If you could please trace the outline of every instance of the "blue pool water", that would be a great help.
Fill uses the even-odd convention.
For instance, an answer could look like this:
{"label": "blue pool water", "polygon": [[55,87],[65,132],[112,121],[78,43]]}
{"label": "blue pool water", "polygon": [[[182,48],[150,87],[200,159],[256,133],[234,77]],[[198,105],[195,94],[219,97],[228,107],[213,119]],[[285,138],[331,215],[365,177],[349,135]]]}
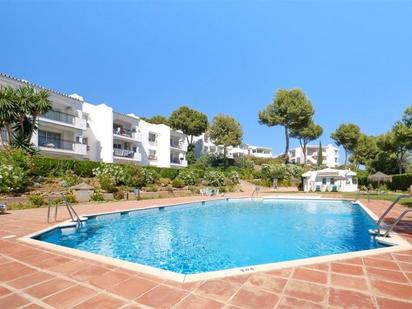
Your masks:
{"label": "blue pool water", "polygon": [[73,228],[58,228],[35,237],[36,239],[64,246],[159,268],[183,274],[191,274],[268,263],[376,248],[380,247],[368,233],[368,229],[376,227],[374,222],[359,205],[343,201],[297,200],[266,200],[262,201],[240,200],[221,200],[182,206],[159,208],[91,217],[84,226],[77,230]]}

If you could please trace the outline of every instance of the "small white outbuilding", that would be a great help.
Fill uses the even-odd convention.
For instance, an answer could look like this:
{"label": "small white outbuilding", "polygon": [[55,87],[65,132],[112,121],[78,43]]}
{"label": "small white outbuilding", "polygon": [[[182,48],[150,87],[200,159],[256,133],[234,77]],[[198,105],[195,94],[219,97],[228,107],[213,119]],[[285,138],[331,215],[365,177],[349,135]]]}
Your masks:
{"label": "small white outbuilding", "polygon": [[308,171],[302,175],[303,179],[303,188],[305,192],[354,192],[358,191],[358,184],[357,180],[356,173],[350,170],[341,170],[330,168],[314,171]]}

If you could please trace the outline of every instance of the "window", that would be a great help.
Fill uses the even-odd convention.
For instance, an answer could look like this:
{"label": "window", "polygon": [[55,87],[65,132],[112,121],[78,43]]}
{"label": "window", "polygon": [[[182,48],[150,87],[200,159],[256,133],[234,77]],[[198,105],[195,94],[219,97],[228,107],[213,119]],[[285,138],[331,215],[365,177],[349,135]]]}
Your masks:
{"label": "window", "polygon": [[38,139],[39,146],[44,146],[53,145],[53,147],[57,148],[61,148],[61,144],[62,142],[60,133],[57,133],[39,130]]}
{"label": "window", "polygon": [[113,148],[116,149],[122,149],[122,145],[120,144],[113,144]]}
{"label": "window", "polygon": [[333,178],[330,179],[330,184],[333,185],[335,184],[335,179]]}
{"label": "window", "polygon": [[352,182],[355,186],[357,183],[357,179],[355,176],[352,180]]}
{"label": "window", "polygon": [[157,141],[157,134],[152,132],[149,132],[149,134],[148,139],[150,143],[156,143]]}
{"label": "window", "polygon": [[326,182],[326,178],[322,178],[322,184],[325,185],[326,185],[327,181]]}
{"label": "window", "polygon": [[150,149],[149,152],[149,160],[157,160],[156,150],[154,150]]}
{"label": "window", "polygon": [[130,144],[128,143],[124,143],[124,149],[126,150],[130,150]]}

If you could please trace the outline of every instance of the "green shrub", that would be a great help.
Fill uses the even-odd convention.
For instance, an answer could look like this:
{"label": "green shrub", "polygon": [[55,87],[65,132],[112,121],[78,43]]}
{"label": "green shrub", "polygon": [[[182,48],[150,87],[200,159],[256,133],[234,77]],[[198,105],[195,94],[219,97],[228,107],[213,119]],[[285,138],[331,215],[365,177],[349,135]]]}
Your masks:
{"label": "green shrub", "polygon": [[66,172],[62,178],[61,182],[60,180],[60,185],[63,187],[70,187],[78,184],[81,183],[82,179],[80,176],[76,175],[73,171],[70,170]]}
{"label": "green shrub", "polygon": [[158,190],[157,186],[153,184],[150,184],[145,187],[145,191],[150,192],[157,192]]}
{"label": "green shrub", "polygon": [[185,182],[181,179],[179,178],[175,178],[172,182],[172,186],[175,188],[183,188],[185,186]]}
{"label": "green shrub", "polygon": [[272,185],[272,181],[267,179],[254,179],[249,181],[257,186],[267,187],[271,187]]}
{"label": "green shrub", "polygon": [[100,174],[98,178],[100,185],[101,189],[102,189],[108,192],[112,193],[117,191],[117,185],[116,178],[113,176],[109,174]]}
{"label": "green shrub", "polygon": [[73,165],[73,172],[77,175],[81,177],[87,177],[89,178],[94,176],[93,170],[99,167],[99,166],[103,163],[99,162],[84,160],[74,160]]}
{"label": "green shrub", "polygon": [[32,194],[34,195],[29,195],[28,198],[29,201],[32,205],[33,206],[38,208],[44,205],[44,200],[42,196],[38,194]]}
{"label": "green shrub", "polygon": [[117,186],[123,183],[125,178],[125,174],[122,166],[113,164],[104,164],[93,170],[94,174],[98,180],[102,189],[111,192],[117,192]]}
{"label": "green shrub", "polygon": [[93,193],[90,197],[90,201],[104,201],[104,197],[102,193],[96,191],[96,192]]}
{"label": "green shrub", "polygon": [[409,189],[412,184],[412,174],[399,174],[397,175],[393,175],[392,178],[392,182],[387,184],[390,189],[394,191],[399,190],[405,191]]}
{"label": "green shrub", "polygon": [[72,194],[65,194],[65,197],[66,201],[72,204],[77,203],[77,201],[74,195]]}
{"label": "green shrub", "polygon": [[117,200],[124,200],[125,198],[125,196],[124,191],[121,190],[114,193],[114,199]]}
{"label": "green shrub", "polygon": [[171,179],[167,178],[159,178],[158,182],[161,186],[166,187],[172,182]]}
{"label": "green shrub", "polygon": [[227,178],[228,185],[232,185],[239,184],[240,182],[240,177],[238,172],[233,170],[228,173]]}
{"label": "green shrub", "polygon": [[167,178],[171,180],[175,179],[179,174],[179,169],[169,168],[161,168],[159,172],[159,176],[163,178]]}
{"label": "green shrub", "polygon": [[27,184],[27,176],[24,170],[20,167],[12,164],[14,163],[12,162],[9,163],[0,161],[0,193],[20,192],[24,190]]}
{"label": "green shrub", "polygon": [[286,180],[289,181],[293,179],[300,179],[303,172],[304,171],[302,167],[298,165],[292,164],[276,164],[272,165],[266,164],[262,164],[261,169],[262,178],[265,178],[269,180],[277,179],[280,181]]}
{"label": "green shrub", "polygon": [[29,178],[27,174],[31,167],[31,156],[26,154],[23,150],[8,149],[0,152],[0,192],[2,193],[21,192],[25,190],[29,182]]}
{"label": "green shrub", "polygon": [[219,188],[219,192],[222,193],[226,193],[227,192],[227,188],[224,186],[220,186]]}
{"label": "green shrub", "polygon": [[124,166],[124,170],[125,172],[123,180],[124,184],[130,187],[134,187],[141,188],[154,183],[159,179],[159,175],[156,170],[151,167],[141,167],[129,165],[130,166]]}
{"label": "green shrub", "polygon": [[93,177],[94,175],[93,170],[97,168],[104,163],[92,161],[84,160],[80,160],[60,159],[38,156],[33,156],[32,161],[32,167],[29,173],[34,176],[60,176],[64,175],[67,171],[71,171],[75,174],[81,177]]}
{"label": "green shrub", "polygon": [[223,186],[225,181],[225,176],[223,172],[215,170],[216,171],[214,171],[210,170],[212,171],[207,171],[204,176],[206,181],[210,184],[209,185],[217,187]]}
{"label": "green shrub", "polygon": [[192,170],[188,169],[183,169],[185,170],[181,170],[177,178],[183,181],[185,185],[189,186],[190,185],[195,185],[198,183],[199,179],[196,173]]}

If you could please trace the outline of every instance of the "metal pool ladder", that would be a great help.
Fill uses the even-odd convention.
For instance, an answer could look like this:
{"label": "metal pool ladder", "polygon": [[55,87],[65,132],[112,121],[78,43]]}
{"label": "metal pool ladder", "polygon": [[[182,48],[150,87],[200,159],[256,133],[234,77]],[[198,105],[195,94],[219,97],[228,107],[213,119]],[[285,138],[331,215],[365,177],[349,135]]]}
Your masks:
{"label": "metal pool ladder", "polygon": [[[80,225],[82,221],[80,217],[74,209],[73,207],[68,201],[64,193],[61,193],[62,198],[65,205],[70,216],[72,221],[75,222],[76,220],[76,226]],[[48,200],[47,223],[48,222],[49,224],[50,220],[50,216],[52,204],[52,198],[54,194],[53,193],[49,195]],[[57,216],[59,203],[57,203],[55,207],[54,221],[57,221]]]}
{"label": "metal pool ladder", "polygon": [[405,215],[412,210],[405,210],[395,221],[390,227],[387,231],[382,234],[381,231],[381,225],[385,217],[390,211],[398,202],[400,200],[403,198],[410,197],[410,195],[408,194],[401,194],[403,195],[399,195],[385,211],[380,217],[377,223],[377,229],[375,230],[369,230],[369,233],[378,236],[388,237],[390,232],[392,231],[394,227],[398,224],[403,217]]}
{"label": "metal pool ladder", "polygon": [[258,186],[256,186],[252,193],[251,198],[253,198],[256,193],[256,196],[257,198],[260,191],[260,187]]}

